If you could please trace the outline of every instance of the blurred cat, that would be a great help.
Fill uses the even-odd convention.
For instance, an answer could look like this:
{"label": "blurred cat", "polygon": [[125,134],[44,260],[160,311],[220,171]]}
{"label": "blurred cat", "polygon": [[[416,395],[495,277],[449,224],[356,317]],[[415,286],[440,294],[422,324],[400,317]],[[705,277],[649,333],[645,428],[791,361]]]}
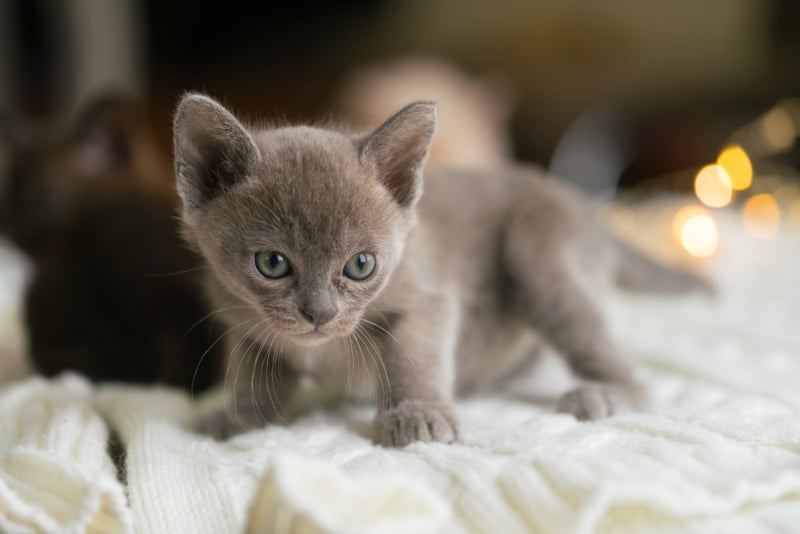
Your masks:
{"label": "blurred cat", "polygon": [[445,164],[477,168],[492,168],[509,161],[512,155],[509,120],[511,104],[510,91],[497,79],[471,77],[447,62],[430,58],[406,58],[362,67],[346,79],[339,93],[339,106],[349,123],[364,130],[376,128],[389,116],[408,102],[423,99],[435,101],[438,107],[437,133],[432,142],[427,161],[431,164]]}
{"label": "blurred cat", "polygon": [[113,96],[97,99],[64,131],[47,132],[24,141],[8,134],[11,156],[2,194],[0,221],[2,231],[34,260],[34,275],[25,297],[25,317],[31,361],[38,371],[48,376],[70,369],[100,381],[156,382],[201,390],[209,386],[218,372],[219,352],[212,348],[201,365],[199,359],[214,342],[212,324],[202,320],[209,310],[198,286],[199,259],[180,241],[175,215],[177,206],[169,169],[159,155],[139,105],[127,98]]}
{"label": "blurred cat", "polygon": [[[201,422],[204,430],[221,436],[279,419],[301,376],[311,376],[321,384],[363,397],[379,392],[376,428],[381,443],[400,447],[417,440],[452,442],[459,429],[451,405],[453,396],[502,382],[535,360],[543,343],[555,348],[584,383],[562,397],[558,408],[586,420],[637,407],[643,394],[630,369],[616,354],[590,290],[612,281],[631,288],[674,292],[708,288],[703,279],[653,263],[611,237],[595,220],[582,197],[565,185],[548,179],[537,169],[506,165],[489,171],[449,167],[423,168],[436,126],[436,106],[422,101],[408,105],[369,134],[352,136],[335,130],[310,127],[250,128],[221,105],[206,96],[189,94],[180,102],[174,122],[176,179],[182,200],[185,237],[207,260],[206,287],[234,334],[229,339],[229,369],[235,369],[232,412],[222,410]],[[355,384],[353,376],[369,378]]]}

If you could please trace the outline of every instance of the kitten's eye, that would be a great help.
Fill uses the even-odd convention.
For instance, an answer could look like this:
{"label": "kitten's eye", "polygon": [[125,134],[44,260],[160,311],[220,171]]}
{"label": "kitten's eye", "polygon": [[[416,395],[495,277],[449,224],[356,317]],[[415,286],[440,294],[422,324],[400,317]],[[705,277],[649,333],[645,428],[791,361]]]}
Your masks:
{"label": "kitten's eye", "polygon": [[275,251],[261,251],[256,253],[254,257],[257,270],[266,278],[271,279],[276,279],[284,277],[292,273],[290,262],[281,254]]}
{"label": "kitten's eye", "polygon": [[359,281],[367,278],[374,272],[376,264],[376,260],[374,255],[368,252],[360,252],[349,259],[345,265],[343,271],[344,275],[351,279]]}

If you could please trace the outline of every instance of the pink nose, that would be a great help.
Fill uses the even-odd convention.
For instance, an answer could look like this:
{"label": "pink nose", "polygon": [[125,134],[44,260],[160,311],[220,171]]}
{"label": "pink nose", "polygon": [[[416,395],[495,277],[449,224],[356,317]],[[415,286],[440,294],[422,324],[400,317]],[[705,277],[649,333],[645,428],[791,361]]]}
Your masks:
{"label": "pink nose", "polygon": [[299,308],[301,313],[312,325],[319,327],[331,321],[338,311],[333,305],[322,305],[314,303],[308,303]]}

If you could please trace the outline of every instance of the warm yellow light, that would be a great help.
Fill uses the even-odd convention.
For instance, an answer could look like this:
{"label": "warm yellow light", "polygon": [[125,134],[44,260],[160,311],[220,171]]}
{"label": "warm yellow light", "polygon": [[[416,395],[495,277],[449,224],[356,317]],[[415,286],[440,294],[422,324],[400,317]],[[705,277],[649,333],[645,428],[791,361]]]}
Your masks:
{"label": "warm yellow light", "polygon": [[695,215],[688,220],[683,226],[681,232],[681,243],[688,253],[694,256],[701,257],[707,257],[712,255],[716,251],[718,244],[718,233],[716,225],[713,219],[708,215]]}
{"label": "warm yellow light", "polygon": [[753,172],[752,165],[747,153],[739,145],[735,145],[726,148],[720,154],[717,160],[717,164],[725,169],[729,177],[731,185],[734,190],[745,190],[751,185]]}
{"label": "warm yellow light", "polygon": [[672,224],[672,235],[674,239],[678,244],[682,244],[682,234],[684,225],[692,218],[696,216],[708,216],[707,210],[700,206],[695,204],[696,205],[688,205],[681,208],[677,211],[673,217]]}
{"label": "warm yellow light", "polygon": [[771,194],[759,194],[748,199],[743,207],[743,220],[746,231],[756,238],[763,239],[770,239],[776,236],[780,227],[781,213],[777,203]]}
{"label": "warm yellow light", "polygon": [[716,251],[718,244],[718,234],[716,225],[706,209],[698,205],[687,205],[678,210],[673,217],[672,226],[673,237],[689,254],[700,257],[710,256]]}
{"label": "warm yellow light", "polygon": [[706,205],[712,207],[722,207],[730,203],[733,194],[731,180],[725,168],[720,165],[707,165],[700,170],[695,179],[695,192],[698,198]]}
{"label": "warm yellow light", "polygon": [[767,113],[761,121],[761,134],[768,148],[775,152],[781,152],[787,150],[793,145],[795,137],[797,133],[794,121],[792,117],[784,107],[779,105],[775,107]]}

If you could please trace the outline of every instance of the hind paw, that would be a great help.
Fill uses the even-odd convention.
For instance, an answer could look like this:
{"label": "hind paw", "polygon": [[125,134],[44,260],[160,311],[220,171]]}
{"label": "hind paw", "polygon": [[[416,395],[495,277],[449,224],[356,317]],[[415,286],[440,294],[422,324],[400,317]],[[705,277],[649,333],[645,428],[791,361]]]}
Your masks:
{"label": "hind paw", "polygon": [[632,385],[624,385],[594,382],[582,385],[568,392],[559,399],[557,406],[559,412],[573,414],[578,420],[592,420],[606,417],[616,414],[632,411],[640,407],[642,403],[642,394],[638,386]]}

